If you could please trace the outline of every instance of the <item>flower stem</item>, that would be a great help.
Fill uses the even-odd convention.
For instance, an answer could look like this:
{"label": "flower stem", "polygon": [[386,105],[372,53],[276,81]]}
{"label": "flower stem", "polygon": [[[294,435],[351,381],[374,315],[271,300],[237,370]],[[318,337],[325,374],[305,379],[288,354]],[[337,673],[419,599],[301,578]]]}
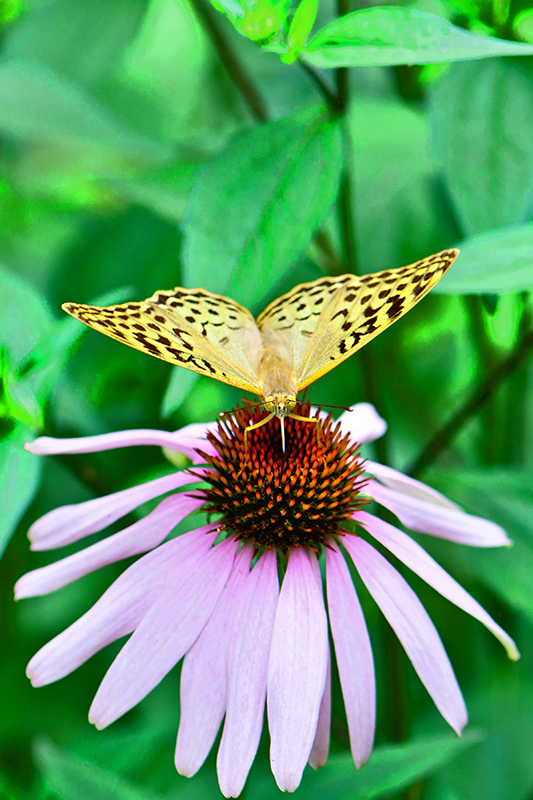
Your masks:
{"label": "flower stem", "polygon": [[528,356],[533,344],[533,330],[529,329],[522,337],[506,359],[499,363],[489,374],[451,418],[436,434],[424,449],[419,457],[407,473],[413,477],[417,477],[438,458],[441,453],[447,448],[466,421],[480,410],[506,377],[514,372]]}
{"label": "flower stem", "polygon": [[253,117],[259,121],[267,121],[268,115],[264,100],[248,76],[232,50],[218,24],[218,12],[214,11],[205,0],[192,0],[193,8],[202,21],[203,25],[228,73],[235,83],[244,98]]}

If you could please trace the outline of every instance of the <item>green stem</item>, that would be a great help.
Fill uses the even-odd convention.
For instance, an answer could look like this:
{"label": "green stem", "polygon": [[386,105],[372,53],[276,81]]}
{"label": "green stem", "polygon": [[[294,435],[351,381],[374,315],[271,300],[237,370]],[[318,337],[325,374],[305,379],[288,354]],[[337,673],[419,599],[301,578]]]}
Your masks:
{"label": "green stem", "polygon": [[[344,111],[346,110],[348,104],[349,94],[348,77],[349,73],[347,67],[342,67],[336,69],[336,78],[337,90],[340,108]],[[337,11],[338,17],[345,16],[350,10],[350,4],[349,0],[337,0]]]}
{"label": "green stem", "polygon": [[[341,177],[337,207],[344,268],[355,275],[360,274],[357,246],[354,226],[355,214],[355,200],[353,188],[353,161],[352,144],[349,133],[346,129],[346,116],[349,104],[349,89],[347,72],[346,68],[339,68],[336,75],[339,103],[342,109],[345,159],[345,168]],[[376,362],[371,344],[362,348],[358,354],[360,362],[366,398],[371,403],[379,410],[382,406],[378,386]],[[375,442],[377,458],[383,464],[388,464],[388,457],[386,437],[381,437]],[[345,0],[339,0],[338,8],[339,14],[347,12],[348,6]]]}
{"label": "green stem", "polygon": [[[482,296],[467,296],[465,300],[470,319],[470,323],[472,331],[472,339],[475,344],[478,357],[477,373],[473,381],[480,381],[481,377],[491,372],[497,363],[495,348],[489,338],[486,321],[486,314]],[[481,418],[483,433],[483,440],[481,444],[481,452],[485,463],[490,465],[498,462],[499,442],[501,438],[499,421],[498,406],[496,402],[497,398],[493,398],[493,402],[487,403],[482,413]]]}
{"label": "green stem", "polygon": [[335,113],[342,111],[342,105],[340,99],[329,87],[318,72],[304,61],[298,60],[298,63],[303,70],[310,78],[323,96],[331,110]]}
{"label": "green stem", "polygon": [[202,0],[192,0],[192,4],[228,73],[235,83],[245,100],[252,115],[259,121],[267,121],[268,115],[264,100],[244,70],[227,41],[219,26],[219,13],[213,10],[210,4]]}
{"label": "green stem", "polygon": [[439,456],[449,445],[467,420],[481,410],[506,377],[514,372],[527,357],[533,345],[533,330],[529,330],[524,334],[508,357],[501,362],[491,371],[487,377],[472,393],[463,405],[459,408],[445,425],[440,429],[426,446],[417,460],[407,472],[413,477],[417,477],[429,466],[436,461]]}
{"label": "green stem", "polygon": [[349,139],[349,133],[345,132],[344,140],[345,158],[346,166],[341,177],[338,198],[338,215],[344,267],[355,274],[359,273],[358,257],[354,226],[354,211],[355,199],[353,193],[350,167],[352,162],[351,153],[351,143]]}

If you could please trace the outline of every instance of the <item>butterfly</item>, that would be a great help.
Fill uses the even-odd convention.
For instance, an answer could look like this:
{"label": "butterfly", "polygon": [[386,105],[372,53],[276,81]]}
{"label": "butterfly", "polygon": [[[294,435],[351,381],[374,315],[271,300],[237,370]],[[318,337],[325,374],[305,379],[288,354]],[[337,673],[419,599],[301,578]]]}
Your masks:
{"label": "butterfly", "polygon": [[280,419],[283,451],[285,447],[283,422],[286,416],[308,420],[293,413],[299,392],[345,360],[410,310],[438,281],[455,261],[459,250],[448,249],[402,268],[358,276],[351,274],[322,278],[298,285],[274,301],[255,319],[248,310],[229,298],[201,289],[175,288],[169,291],[159,291],[143,302],[131,302],[102,308],[65,302],[62,307],[67,313],[94,329],[145,353],[260,396],[269,415],[246,431],[264,424],[275,416]]}

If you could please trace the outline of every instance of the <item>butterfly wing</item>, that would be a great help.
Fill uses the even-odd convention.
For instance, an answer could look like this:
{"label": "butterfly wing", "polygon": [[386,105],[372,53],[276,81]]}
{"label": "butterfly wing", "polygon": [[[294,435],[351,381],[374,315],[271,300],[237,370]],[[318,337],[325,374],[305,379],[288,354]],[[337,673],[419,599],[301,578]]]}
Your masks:
{"label": "butterfly wing", "polygon": [[298,286],[269,305],[256,320],[264,339],[282,336],[293,352],[293,377],[299,391],[335,367],[404,315],[438,282],[455,260],[459,250],[449,249],[405,267],[361,276],[347,275],[321,279]]}
{"label": "butterfly wing", "polygon": [[145,353],[256,394],[262,393],[257,382],[257,369],[263,350],[260,333],[251,312],[230,299],[199,289],[189,290],[177,287],[170,291],[159,291],[143,302],[134,302],[102,308],[93,306],[65,303],[62,307],[66,312],[95,330]]}

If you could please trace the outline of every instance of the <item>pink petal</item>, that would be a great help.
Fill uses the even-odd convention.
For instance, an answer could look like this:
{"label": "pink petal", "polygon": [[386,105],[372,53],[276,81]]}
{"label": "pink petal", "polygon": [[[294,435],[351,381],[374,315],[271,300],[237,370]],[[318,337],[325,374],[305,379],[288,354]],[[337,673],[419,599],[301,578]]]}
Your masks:
{"label": "pink petal", "polygon": [[365,541],[357,536],[346,536],[343,541],[362,579],[400,640],[419,676],[443,717],[459,735],[467,721],[466,708],[452,668],[438,634],[426,611],[414,593],[403,578],[386,559]]}
{"label": "pink petal", "polygon": [[353,406],[350,411],[345,412],[340,416],[339,421],[341,421],[343,432],[349,433],[353,441],[360,443],[370,442],[382,436],[387,431],[387,424],[383,418],[379,415],[373,405],[364,401]]}
{"label": "pink petal", "polygon": [[294,791],[298,786],[313,745],[326,678],[328,647],[327,622],[322,591],[317,580],[318,564],[316,555],[301,549],[290,552],[287,569],[281,590],[276,614],[269,662],[267,700],[268,716],[271,739],[271,768],[281,791]]}
{"label": "pink petal", "polygon": [[74,554],[45,567],[34,570],[22,576],[15,586],[15,599],[46,594],[56,590],[103,566],[150,550],[158,546],[183,518],[202,505],[203,501],[189,496],[183,492],[166,498],[147,516],[125,529]]}
{"label": "pink petal", "polygon": [[126,570],[110,587],[90,610],[63,632],[48,643],[33,657],[28,666],[27,673],[34,686],[41,686],[57,680],[70,673],[103,647],[135,629],[176,570],[187,569],[187,565],[207,552],[213,544],[215,525],[203,527],[173,539],[140,559]]}
{"label": "pink petal", "polygon": [[200,463],[201,459],[196,452],[196,447],[210,453],[213,449],[207,441],[206,436],[207,431],[217,425],[213,423],[208,425],[204,424],[193,424],[175,432],[171,432],[148,429],[139,429],[122,431],[92,436],[64,439],[58,439],[50,437],[40,437],[25,444],[25,448],[28,452],[38,455],[84,453],[102,451],[130,446],[150,445],[168,448],[179,451],[190,458],[195,463]]}
{"label": "pink petal", "polygon": [[239,603],[242,590],[249,572],[253,548],[244,546],[237,554],[228,580],[207,623],[185,657],[181,674],[181,698],[180,721],[176,747],[175,761],[177,772],[190,778],[202,765],[210,751],[223,719],[226,706],[227,682],[227,656],[230,621],[235,604]]}
{"label": "pink petal", "polygon": [[396,515],[405,526],[413,530],[468,545],[482,547],[492,547],[512,544],[504,530],[498,525],[488,520],[468,514],[459,509],[452,508],[395,491],[375,481],[370,481],[365,488],[365,492]]}
{"label": "pink petal", "polygon": [[365,463],[365,471],[377,478],[384,485],[398,492],[423,500],[454,509],[462,510],[458,505],[450,500],[444,495],[431,487],[392,468],[378,463],[366,460]]}
{"label": "pink petal", "polygon": [[175,433],[183,436],[195,439],[200,439],[206,441],[208,433],[217,433],[218,428],[218,424],[215,420],[214,422],[204,423],[191,423],[176,431]]}
{"label": "pink petal", "polygon": [[228,678],[226,718],[217,760],[217,769],[221,791],[227,797],[237,797],[242,790],[256,753],[262,731],[267,684],[269,652],[279,593],[276,552],[272,550],[265,552],[248,574],[236,600],[231,621],[230,640],[228,644]]}
{"label": "pink petal", "polygon": [[359,512],[357,519],[369,532],[375,538],[407,566],[442,595],[484,624],[504,646],[509,657],[514,660],[520,657],[515,643],[475,600],[441,567],[427,554],[425,550],[404,533],[393,526],[365,512]]}
{"label": "pink petal", "polygon": [[326,549],[327,578],[327,591],[329,616],[347,717],[352,755],[357,770],[368,760],[372,750],[374,738],[376,713],[376,695],[374,665],[370,640],[361,607],[345,559],[339,551]]}
{"label": "pink petal", "polygon": [[185,472],[176,472],[107,496],[72,505],[65,506],[52,510],[34,523],[27,534],[32,542],[31,550],[45,550],[64,546],[103,529],[115,521],[147,501],[187,484],[198,481],[198,478]]}
{"label": "pink petal", "polygon": [[315,737],[309,759],[309,765],[315,770],[325,765],[329,756],[331,721],[331,658],[328,644],[328,654],[326,680],[319,712],[319,715]]}
{"label": "pink petal", "polygon": [[185,654],[197,638],[211,615],[223,588],[229,576],[237,548],[235,541],[227,539],[199,557],[194,565],[176,568],[162,591],[129,640],[124,646],[110,667],[99,688],[89,712],[89,720],[100,729],[106,727],[133,707],[151,691]]}

